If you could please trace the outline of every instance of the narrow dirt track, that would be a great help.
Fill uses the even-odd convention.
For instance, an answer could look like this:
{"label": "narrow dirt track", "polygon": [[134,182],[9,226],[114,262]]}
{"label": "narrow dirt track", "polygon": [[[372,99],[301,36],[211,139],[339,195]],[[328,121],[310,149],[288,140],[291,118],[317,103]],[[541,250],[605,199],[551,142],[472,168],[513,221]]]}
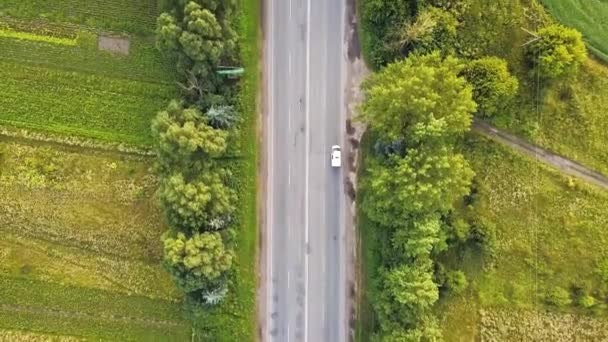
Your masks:
{"label": "narrow dirt track", "polygon": [[472,130],[480,134],[530,156],[542,162],[558,169],[567,174],[584,180],[588,182],[608,190],[608,178],[600,173],[571,160],[567,159],[548,150],[529,143],[522,139],[513,135],[504,132],[480,120],[473,120]]}

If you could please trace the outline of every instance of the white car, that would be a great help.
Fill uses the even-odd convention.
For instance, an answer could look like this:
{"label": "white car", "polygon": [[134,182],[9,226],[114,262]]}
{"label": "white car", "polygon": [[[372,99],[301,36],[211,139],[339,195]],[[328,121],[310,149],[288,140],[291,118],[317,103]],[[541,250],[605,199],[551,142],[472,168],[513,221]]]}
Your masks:
{"label": "white car", "polygon": [[340,146],[336,145],[333,145],[331,149],[330,160],[331,158],[331,165],[332,167],[337,168],[341,167],[341,151]]}

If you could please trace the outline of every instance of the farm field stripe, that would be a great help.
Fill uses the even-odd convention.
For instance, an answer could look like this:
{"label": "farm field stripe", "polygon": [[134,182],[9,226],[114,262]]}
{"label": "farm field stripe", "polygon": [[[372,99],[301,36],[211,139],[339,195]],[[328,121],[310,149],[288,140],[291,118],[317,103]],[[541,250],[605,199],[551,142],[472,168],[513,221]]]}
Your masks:
{"label": "farm field stripe", "polygon": [[60,38],[56,37],[39,35],[31,33],[14,31],[12,30],[0,29],[0,37],[10,38],[14,39],[41,42],[60,45],[71,46],[76,46],[77,44],[76,39],[66,38]]}

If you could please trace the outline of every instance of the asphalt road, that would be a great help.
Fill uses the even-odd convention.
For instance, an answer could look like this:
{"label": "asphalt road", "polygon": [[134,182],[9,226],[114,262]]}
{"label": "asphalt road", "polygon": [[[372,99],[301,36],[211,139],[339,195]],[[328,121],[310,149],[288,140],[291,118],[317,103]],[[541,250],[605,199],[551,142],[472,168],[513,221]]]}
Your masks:
{"label": "asphalt road", "polygon": [[345,0],[267,0],[265,15],[265,59],[267,108],[265,130],[267,153],[266,232],[266,309],[264,341],[329,341],[333,342],[346,341],[347,330],[344,231],[345,199],[343,188],[343,170],[330,168],[329,152],[333,144],[343,145],[345,135],[344,128],[343,83],[344,57],[343,48]]}

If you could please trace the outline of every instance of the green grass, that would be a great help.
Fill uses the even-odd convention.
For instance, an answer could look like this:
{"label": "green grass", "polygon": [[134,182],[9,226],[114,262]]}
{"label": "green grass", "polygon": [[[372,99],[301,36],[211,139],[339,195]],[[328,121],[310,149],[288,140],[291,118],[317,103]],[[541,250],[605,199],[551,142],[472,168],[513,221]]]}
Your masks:
{"label": "green grass", "polygon": [[[464,269],[470,284],[468,291],[461,297],[443,299],[435,311],[442,317],[445,338],[450,341],[471,341],[479,332],[478,312],[480,308],[490,310],[495,308],[532,310],[539,309],[557,310],[543,301],[548,289],[557,286],[569,290],[574,286],[584,286],[601,301],[604,295],[605,287],[596,274],[597,264],[608,257],[605,247],[608,242],[604,229],[608,223],[608,193],[602,190],[564,176],[552,169],[483,138],[474,138],[466,154],[477,174],[479,196],[477,220],[496,224],[496,256],[491,264],[481,258],[478,251],[472,250],[445,257],[447,265]],[[585,314],[605,315],[604,309],[586,310],[572,305],[559,310]]]}
{"label": "green grass", "polygon": [[243,120],[240,126],[238,144],[241,157],[228,166],[233,171],[233,183],[239,194],[238,232],[236,245],[237,263],[227,299],[218,306],[205,312],[198,320],[199,340],[228,341],[256,341],[256,317],[257,255],[258,234],[257,227],[257,167],[258,159],[257,116],[257,104],[259,77],[259,20],[260,2],[256,0],[240,0],[240,18],[239,27],[242,39],[240,43],[241,57],[245,72],[240,84],[239,102]]}
{"label": "green grass", "polygon": [[[165,83],[174,88],[174,79],[172,67],[168,61],[163,58],[155,48],[152,39],[136,37],[130,38],[129,56],[118,55],[103,51],[99,51],[94,43],[78,41],[78,37],[72,39],[79,43],[75,46],[68,46],[64,44],[57,44],[41,41],[17,39],[0,36],[0,45],[4,46],[0,51],[0,60],[30,66],[35,66],[62,71],[75,71],[120,79],[126,79],[136,81],[146,81],[152,83]],[[69,39],[67,38],[55,38],[51,35],[41,36],[51,39]],[[75,34],[85,35],[91,33],[75,31]]]}
{"label": "green grass", "polygon": [[543,4],[547,7],[551,14],[564,24],[578,29],[583,35],[585,41],[592,52],[599,58],[608,63],[608,20],[605,19],[608,17],[608,2],[601,0],[542,0]]}
{"label": "green grass", "polygon": [[77,72],[0,61],[0,91],[3,95],[0,99],[0,123],[38,130],[42,130],[69,135],[77,135],[109,141],[116,141],[142,145],[151,143],[150,124],[151,119],[175,94],[175,87],[171,86],[100,76]]}
{"label": "green grass", "polygon": [[[355,342],[365,342],[371,340],[373,332],[377,330],[375,316],[372,304],[373,300],[372,297],[375,290],[373,280],[377,278],[379,269],[382,264],[380,253],[381,243],[377,228],[373,222],[367,218],[358,204],[356,219],[359,261],[358,265],[359,293],[358,304],[356,312],[358,316],[355,328]],[[358,183],[366,176],[365,169],[365,157],[371,153],[372,149],[371,142],[368,135],[364,135],[361,142],[360,146],[362,153],[362,161],[359,165],[358,174]],[[365,192],[361,189],[357,194],[358,199],[357,203],[361,203],[361,198],[365,197]]]}
{"label": "green grass", "polygon": [[145,34],[153,33],[158,12],[156,0],[132,0],[128,1],[118,0],[92,1],[82,0],[3,0],[0,4],[0,15],[29,20],[42,20],[82,25],[101,30]]}

